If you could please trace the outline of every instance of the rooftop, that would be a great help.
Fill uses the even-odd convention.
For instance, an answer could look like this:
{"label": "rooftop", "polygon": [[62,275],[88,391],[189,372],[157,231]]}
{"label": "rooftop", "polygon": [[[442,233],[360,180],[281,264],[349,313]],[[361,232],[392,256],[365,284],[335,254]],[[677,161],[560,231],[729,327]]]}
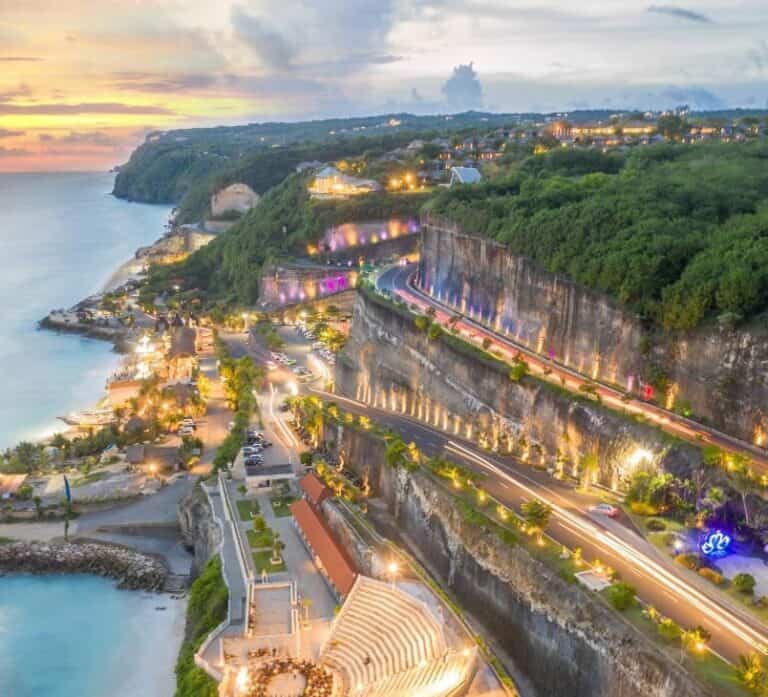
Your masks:
{"label": "rooftop", "polygon": [[335,539],[327,524],[323,519],[309,504],[304,498],[290,505],[291,513],[305,538],[320,561],[324,570],[339,593],[343,596],[347,595],[353,586],[356,575],[356,570],[344,551]]}
{"label": "rooftop", "polygon": [[318,507],[323,501],[332,496],[332,492],[314,473],[310,472],[300,479],[299,486],[305,494],[308,501]]}

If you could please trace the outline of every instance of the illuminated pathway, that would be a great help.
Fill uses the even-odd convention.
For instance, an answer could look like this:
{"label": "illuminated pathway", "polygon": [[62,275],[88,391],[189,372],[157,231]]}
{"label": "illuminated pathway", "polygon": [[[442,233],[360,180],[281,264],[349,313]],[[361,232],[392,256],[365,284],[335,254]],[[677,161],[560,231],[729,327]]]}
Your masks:
{"label": "illuminated pathway", "polygon": [[[736,452],[749,455],[759,475],[768,475],[768,457],[763,450],[756,446],[681,416],[654,404],[633,399],[627,402],[623,392],[602,383],[598,383],[568,367],[559,364],[462,314],[456,325],[464,335],[475,335],[480,343],[486,337],[494,343],[494,348],[499,349],[508,361],[519,353],[524,355],[532,373],[541,379],[547,380],[578,393],[580,385],[597,384],[597,392],[605,405],[617,410],[641,416],[671,434],[699,446],[703,443],[709,443],[729,452]],[[381,274],[378,280],[379,287],[395,293],[408,303],[417,305],[424,311],[430,306],[436,311],[435,319],[444,324],[460,313],[415,287],[411,283],[416,268],[412,265],[404,267],[394,267]]]}

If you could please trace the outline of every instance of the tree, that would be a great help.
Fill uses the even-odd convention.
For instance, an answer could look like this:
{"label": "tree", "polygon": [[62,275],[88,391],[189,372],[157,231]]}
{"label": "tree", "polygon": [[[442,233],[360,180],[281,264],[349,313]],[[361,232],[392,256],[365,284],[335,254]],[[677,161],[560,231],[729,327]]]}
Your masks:
{"label": "tree", "polygon": [[34,496],[33,499],[36,511],[36,516],[39,520],[42,516],[42,500],[40,496]]}
{"label": "tree", "polygon": [[708,642],[711,638],[711,633],[701,626],[697,626],[689,630],[682,631],[681,636],[681,661],[686,650],[696,653],[702,653],[705,649]]}
{"label": "tree", "polygon": [[427,334],[429,340],[436,340],[441,336],[443,331],[441,325],[435,322],[433,322],[429,327]]}
{"label": "tree", "polygon": [[550,505],[538,499],[534,499],[521,505],[521,509],[529,531],[533,534],[537,534],[539,544],[543,542],[543,533],[549,523],[552,513],[552,509]]}
{"label": "tree", "polygon": [[405,465],[408,459],[408,445],[398,436],[393,436],[386,445],[385,454],[385,459],[388,465],[395,469]]}
{"label": "tree", "polygon": [[592,452],[583,456],[579,464],[580,482],[582,489],[586,491],[590,489],[593,480],[595,476],[599,471],[599,461],[597,453]]}
{"label": "tree", "polygon": [[732,584],[735,590],[746,595],[753,595],[756,582],[755,577],[748,573],[739,573],[734,576],[732,580]]}
{"label": "tree", "polygon": [[748,503],[748,496],[757,490],[757,482],[751,469],[747,466],[745,462],[737,462],[730,472],[730,480],[733,487],[741,497],[747,526],[751,525]]}
{"label": "tree", "polygon": [[608,599],[612,606],[619,611],[623,611],[635,604],[636,592],[635,588],[630,585],[623,582],[618,582],[611,585],[606,591]]}

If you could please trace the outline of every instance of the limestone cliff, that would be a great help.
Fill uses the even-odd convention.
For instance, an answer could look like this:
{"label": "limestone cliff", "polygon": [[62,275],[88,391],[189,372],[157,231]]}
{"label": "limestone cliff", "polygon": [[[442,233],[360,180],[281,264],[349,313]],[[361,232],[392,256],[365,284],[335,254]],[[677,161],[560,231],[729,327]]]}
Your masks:
{"label": "limestone cliff", "polygon": [[433,341],[416,328],[409,317],[392,309],[386,302],[361,294],[356,303],[351,333],[343,355],[337,363],[337,389],[340,394],[405,413],[447,431],[483,441],[490,446],[513,452],[531,463],[559,469],[575,475],[586,456],[596,455],[598,466],[595,476],[604,485],[618,487],[636,467],[648,464],[678,472],[685,471],[698,462],[701,454],[694,448],[671,439],[657,429],[531,377],[515,382],[510,379],[504,366],[481,353],[468,351],[461,341],[447,335]]}
{"label": "limestone cliff", "polygon": [[349,454],[348,465],[362,473],[363,465],[369,472],[373,496],[381,498],[396,521],[396,534],[460,601],[461,605],[483,624],[533,686],[538,697],[705,697],[706,693],[680,667],[604,604],[580,586],[569,584],[554,571],[529,555],[521,546],[509,546],[487,530],[465,520],[450,493],[423,473],[392,469],[386,465],[384,445],[367,433],[341,427],[327,434]]}
{"label": "limestone cliff", "polygon": [[213,516],[209,502],[201,488],[197,486],[179,502],[177,514],[183,543],[193,551],[194,557],[191,565],[190,574],[192,579],[196,578],[202,570],[207,562],[216,552],[221,541],[221,531]]}
{"label": "limestone cliff", "polygon": [[643,325],[639,318],[608,297],[541,268],[528,259],[511,254],[503,245],[461,232],[449,224],[435,220],[423,227],[420,278],[423,287],[466,313],[485,320],[523,344],[602,381],[637,390],[641,382],[657,383],[663,374],[672,386],[669,402],[689,403],[692,413],[728,433],[761,444],[768,430],[768,329],[764,319],[736,329],[728,325],[707,326],[688,333],[663,333]]}

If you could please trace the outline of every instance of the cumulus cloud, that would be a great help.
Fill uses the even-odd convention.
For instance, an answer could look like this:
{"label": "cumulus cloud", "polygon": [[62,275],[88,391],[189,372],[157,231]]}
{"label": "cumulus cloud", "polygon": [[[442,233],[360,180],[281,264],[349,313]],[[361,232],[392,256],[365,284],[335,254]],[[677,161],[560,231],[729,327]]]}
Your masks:
{"label": "cumulus cloud", "polygon": [[482,107],[482,87],[472,63],[459,65],[455,67],[451,76],[443,85],[442,90],[447,105],[450,110],[461,111],[476,109]]}
{"label": "cumulus cloud", "polygon": [[235,36],[248,46],[259,59],[264,66],[275,69],[285,69],[289,68],[296,54],[296,49],[283,35],[268,26],[265,21],[246,12],[242,6],[236,6],[232,8],[231,18]]}
{"label": "cumulus cloud", "polygon": [[668,5],[652,5],[648,7],[647,11],[651,13],[662,14],[689,21],[703,23],[710,23],[712,20],[707,16],[701,13],[676,6]]}

